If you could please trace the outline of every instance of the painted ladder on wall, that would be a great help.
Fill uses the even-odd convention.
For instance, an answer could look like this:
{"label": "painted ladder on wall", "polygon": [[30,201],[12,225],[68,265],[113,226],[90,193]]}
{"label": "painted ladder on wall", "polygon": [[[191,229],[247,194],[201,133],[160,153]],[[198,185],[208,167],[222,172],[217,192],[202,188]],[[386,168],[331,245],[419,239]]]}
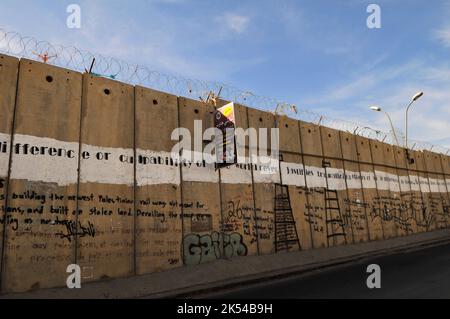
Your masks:
{"label": "painted ladder on wall", "polygon": [[275,252],[285,251],[289,251],[293,248],[298,247],[299,251],[301,249],[297,232],[296,225],[292,211],[289,194],[289,189],[287,185],[275,184],[275,203],[274,207],[275,217]]}
{"label": "painted ladder on wall", "polygon": [[325,202],[326,220],[328,239],[328,244],[330,244],[330,239],[334,240],[334,238],[341,236],[345,237],[344,222],[341,213],[337,190],[331,190],[327,189],[325,192]]}

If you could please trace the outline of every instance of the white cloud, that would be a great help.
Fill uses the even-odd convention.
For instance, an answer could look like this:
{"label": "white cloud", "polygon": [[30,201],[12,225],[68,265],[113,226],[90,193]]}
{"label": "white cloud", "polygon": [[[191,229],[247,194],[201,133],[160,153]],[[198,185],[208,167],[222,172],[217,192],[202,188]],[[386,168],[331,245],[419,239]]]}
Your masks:
{"label": "white cloud", "polygon": [[217,22],[222,24],[226,26],[226,28],[234,33],[239,34],[240,34],[244,33],[247,29],[249,24],[250,18],[247,16],[241,15],[234,13],[226,13],[223,15],[216,18]]}
{"label": "white cloud", "polygon": [[409,139],[427,141],[445,146],[450,147],[450,90],[450,67],[446,65],[437,65],[431,66],[419,61],[412,61],[399,66],[379,68],[363,74],[339,86],[332,88],[317,96],[306,99],[300,105],[310,109],[314,108],[317,112],[322,113],[333,118],[344,118],[348,120],[366,124],[373,128],[389,132],[390,126],[385,115],[368,110],[369,105],[379,105],[391,115],[394,125],[399,132],[399,138],[405,130],[405,109],[412,96],[418,91],[424,91],[425,95],[412,106],[409,115]]}
{"label": "white cloud", "polygon": [[448,26],[435,31],[434,34],[435,39],[436,39],[441,42],[444,46],[450,48],[450,26]]}

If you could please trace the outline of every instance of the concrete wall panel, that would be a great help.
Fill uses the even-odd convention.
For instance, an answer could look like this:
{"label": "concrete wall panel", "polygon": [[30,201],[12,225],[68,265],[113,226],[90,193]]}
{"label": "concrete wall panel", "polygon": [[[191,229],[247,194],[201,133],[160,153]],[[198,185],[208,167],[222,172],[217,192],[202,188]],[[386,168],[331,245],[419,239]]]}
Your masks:
{"label": "concrete wall panel", "polygon": [[81,74],[32,61],[21,59],[17,99],[10,182],[8,192],[8,215],[17,220],[17,230],[12,224],[7,227],[5,237],[7,249],[4,256],[3,282],[3,290],[16,292],[39,288],[65,286],[67,276],[66,267],[74,262],[76,200],[80,112],[81,107],[82,81]]}
{"label": "concrete wall panel", "polygon": [[83,75],[83,97],[81,129],[80,177],[78,207],[80,211],[78,218],[78,229],[95,229],[95,236],[84,235],[78,236],[77,247],[77,262],[82,268],[82,277],[87,281],[128,276],[134,274],[134,229],[135,225],[134,206],[134,87],[114,81],[89,75]]}
{"label": "concrete wall panel", "polygon": [[[13,122],[18,74],[19,60],[15,58],[3,55],[0,55],[0,106],[1,110],[0,123],[0,203],[0,258],[2,258],[4,228],[7,227],[7,220],[5,214],[5,208],[7,192],[7,180],[9,169],[10,146]],[[0,275],[2,266],[0,262]]]}
{"label": "concrete wall panel", "polygon": [[384,239],[392,238],[397,236],[397,226],[395,222],[395,213],[396,211],[394,203],[395,199],[391,196],[390,187],[390,180],[394,179],[387,166],[385,155],[384,144],[375,140],[370,140],[371,153],[375,171],[375,175],[377,180],[378,198],[383,225]]}
{"label": "concrete wall panel", "polygon": [[[390,205],[392,208],[391,214],[393,218],[392,220],[397,228],[397,236],[403,236],[407,235],[410,228],[407,221],[408,217],[408,210],[409,212],[408,204],[404,200],[402,192],[401,193],[402,187],[400,181],[400,175],[398,170],[396,161],[395,150],[393,146],[388,144],[383,144],[383,150],[384,158],[386,166],[386,172],[389,174],[382,177],[386,179],[388,183],[390,194]],[[407,183],[408,182],[404,183],[406,189]],[[403,173],[407,176],[406,172]]]}
{"label": "concrete wall panel", "polygon": [[[243,238],[243,242],[247,248],[247,255],[258,255],[258,239],[256,223],[256,217],[255,202],[253,194],[252,173],[252,169],[248,157],[249,152],[248,138],[244,149],[246,154],[241,154],[245,161],[236,165],[229,166],[220,170],[220,185],[223,214],[223,231],[230,236],[236,236],[235,233],[241,234]],[[235,113],[236,127],[246,130],[248,127],[247,109],[243,106],[235,103]],[[229,102],[222,102],[223,105]]]}
{"label": "concrete wall panel", "polygon": [[418,226],[419,226],[419,230],[427,231],[436,230],[436,220],[437,206],[440,204],[435,200],[435,196],[431,192],[431,188],[429,182],[428,173],[426,170],[425,160],[423,152],[415,152],[415,161],[417,166],[420,186],[424,208],[422,212],[421,221]]}
{"label": "concrete wall panel", "polygon": [[[194,265],[232,256],[236,254],[247,255],[246,247],[240,234],[231,238],[222,231],[222,218],[220,194],[219,172],[215,170],[214,164],[208,164],[204,161],[192,158],[188,158],[182,166],[182,206],[183,240],[181,248],[184,264],[189,265]],[[179,98],[179,109],[180,127],[188,129],[192,137],[190,148],[194,151],[195,138],[200,148],[197,152],[201,154],[200,150],[211,142],[202,139],[203,131],[214,126],[213,116],[215,110],[214,106],[185,98]],[[195,135],[194,128],[195,120],[203,127]],[[183,154],[190,154],[187,150]]]}
{"label": "concrete wall panel", "polygon": [[308,205],[308,209],[309,220],[311,224],[312,239],[313,247],[316,248],[328,247],[329,240],[327,226],[327,217],[325,207],[325,200],[326,186],[325,171],[323,167],[323,159],[320,132],[319,126],[310,123],[300,122],[300,128],[303,157],[305,168]]}
{"label": "concrete wall panel", "polygon": [[324,159],[324,166],[326,174],[326,179],[327,187],[325,200],[328,223],[328,236],[333,235],[330,239],[330,244],[334,245],[353,244],[352,214],[346,208],[346,204],[348,200],[346,173],[342,159],[342,151],[340,143],[340,135],[339,131],[325,127],[320,126]]}
{"label": "concrete wall panel", "polygon": [[378,189],[375,177],[375,167],[373,163],[370,143],[369,139],[359,136],[355,136],[355,140],[360,168],[365,202],[368,221],[369,239],[372,240],[380,240],[384,239],[383,218],[383,209],[381,205],[380,195]]}
{"label": "concrete wall panel", "polygon": [[444,178],[442,174],[442,164],[441,166],[439,155],[435,153],[427,151],[423,151],[429,179],[431,194],[434,202],[436,206],[436,224],[438,229],[448,228],[446,210],[448,199],[446,190],[445,186],[445,182]]}
{"label": "concrete wall panel", "polygon": [[[252,169],[253,167],[254,193],[256,205],[256,210],[258,233],[258,238],[260,254],[271,254],[275,252],[275,221],[274,217],[275,197],[275,193],[276,189],[275,184],[280,183],[279,173],[278,169],[274,170],[269,170],[267,164],[257,163],[253,162]],[[248,123],[250,128],[255,128],[258,132],[258,161],[263,158],[261,151],[265,155],[270,155],[271,135],[271,128],[275,127],[275,117],[270,113],[248,108]],[[259,143],[265,137],[267,141],[267,152],[261,148]],[[268,129],[265,131],[260,131],[260,129]]]}
{"label": "concrete wall panel", "polygon": [[353,238],[355,243],[365,242],[369,240],[367,209],[367,203],[365,199],[364,194],[361,175],[355,136],[349,133],[344,132],[340,132],[340,142],[342,149],[343,164],[346,174],[347,199],[344,205],[347,214],[351,216]]}
{"label": "concrete wall panel", "polygon": [[[289,197],[289,206],[280,201],[281,205],[276,206],[275,212],[277,224],[276,231],[278,234],[277,245],[279,246],[276,251],[288,251],[301,249],[303,250],[312,248],[311,231],[308,214],[306,192],[306,181],[304,173],[304,167],[301,152],[301,145],[299,127],[299,122],[282,115],[277,120],[278,126],[280,130],[280,151],[281,155],[280,170],[280,175],[282,187],[287,187],[285,195],[283,191],[282,197]],[[295,223],[295,229],[292,225],[292,219]]]}
{"label": "concrete wall panel", "polygon": [[181,203],[180,166],[172,160],[171,153],[172,148],[176,142],[171,140],[172,131],[178,128],[178,97],[172,95],[141,87],[136,87],[135,94],[136,123],[135,127],[136,149],[136,260],[137,274],[145,274],[182,266],[181,246],[182,238]]}
{"label": "concrete wall panel", "polygon": [[417,178],[412,179],[409,169],[408,164],[407,154],[405,149],[397,146],[393,146],[393,150],[399,179],[401,195],[401,201],[403,210],[402,215],[402,228],[409,234],[416,233],[417,231],[416,219],[421,210],[422,201],[419,186],[416,182]]}
{"label": "concrete wall panel", "polygon": [[450,159],[448,156],[441,154],[440,157],[442,170],[442,174],[444,179],[444,184],[445,189],[447,192],[447,203],[445,207],[444,205],[444,212],[446,215],[446,219],[447,225],[450,225]]}

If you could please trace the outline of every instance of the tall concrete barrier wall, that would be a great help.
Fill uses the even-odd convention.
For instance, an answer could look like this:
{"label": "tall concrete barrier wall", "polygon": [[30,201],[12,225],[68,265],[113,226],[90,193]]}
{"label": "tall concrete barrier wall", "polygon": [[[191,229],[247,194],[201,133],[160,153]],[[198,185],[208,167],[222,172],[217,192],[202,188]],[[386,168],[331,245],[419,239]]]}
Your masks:
{"label": "tall concrete barrier wall", "polygon": [[[68,265],[79,265],[83,283],[113,278],[149,274],[179,267],[191,267],[220,259],[280,253],[381,240],[444,228],[450,226],[450,157],[441,154],[408,150],[329,128],[235,104],[236,125],[247,133],[244,141],[237,141],[238,154],[243,160],[235,165],[219,169],[198,155],[214,151],[213,131],[215,110],[228,102],[220,101],[214,105],[112,80],[71,71],[28,60],[22,60],[0,55],[0,208],[1,293],[20,292],[66,285]],[[249,142],[260,141],[267,137],[267,145]],[[265,161],[276,155],[276,161]]]}

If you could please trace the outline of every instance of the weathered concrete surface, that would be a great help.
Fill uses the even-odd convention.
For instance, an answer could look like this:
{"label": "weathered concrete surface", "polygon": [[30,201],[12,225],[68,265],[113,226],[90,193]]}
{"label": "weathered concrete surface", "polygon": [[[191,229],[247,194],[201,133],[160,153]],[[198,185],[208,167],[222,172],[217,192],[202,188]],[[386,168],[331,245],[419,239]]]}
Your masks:
{"label": "weathered concrete surface", "polygon": [[[184,265],[197,265],[201,263],[210,262],[223,257],[224,245],[222,227],[222,214],[220,196],[219,173],[215,169],[213,164],[207,164],[206,160],[198,159],[191,157],[196,145],[201,148],[196,152],[201,152],[210,141],[200,139],[205,129],[213,127],[213,115],[215,110],[214,106],[184,98],[179,98],[179,119],[180,127],[188,129],[191,133],[190,150],[183,150],[183,154],[190,155],[182,166],[182,214],[183,232],[182,253]],[[200,121],[201,127],[198,131],[197,140],[194,139],[194,121]]]}
{"label": "weathered concrete surface", "polygon": [[[260,254],[271,254],[275,253],[274,211],[275,195],[275,185],[280,180],[278,171],[271,174],[261,169],[261,164],[253,162],[254,195],[256,204],[256,221],[258,232],[259,250]],[[267,152],[271,152],[271,128],[275,128],[275,117],[270,113],[260,111],[252,108],[248,108],[248,126],[257,130],[257,136],[259,142],[263,138],[267,138]],[[260,160],[262,149],[258,142],[258,158]],[[267,129],[267,131],[260,131],[260,128]]]}
{"label": "weathered concrete surface", "polygon": [[344,204],[345,211],[350,217],[354,243],[358,243],[365,242],[369,240],[367,209],[368,210],[367,203],[364,196],[360,165],[358,159],[358,153],[356,143],[355,136],[349,133],[344,132],[340,132],[340,144],[342,149],[343,167],[347,175],[346,180],[347,200]]}
{"label": "weathered concrete surface", "polygon": [[360,136],[356,136],[355,139],[356,146],[361,175],[366,175],[362,179],[363,193],[365,202],[368,221],[369,239],[372,240],[380,240],[384,239],[383,217],[381,204],[379,200],[380,196],[375,178],[375,167],[373,163],[372,154],[370,144],[370,140]]}
{"label": "weathered concrete surface", "polygon": [[335,246],[338,245],[350,244],[354,242],[353,225],[352,216],[349,211],[345,209],[346,203],[348,199],[347,187],[345,177],[345,172],[342,157],[342,152],[339,131],[329,128],[320,126],[320,134],[322,142],[323,161],[323,165],[325,169],[327,188],[325,192],[325,208],[327,219],[327,224],[329,240],[329,245]]}
{"label": "weathered concrete surface", "polygon": [[401,193],[401,187],[400,183],[399,174],[397,167],[395,155],[395,150],[392,146],[387,144],[383,144],[383,153],[386,166],[386,172],[390,174],[388,184],[389,184],[390,198],[389,200],[392,211],[389,213],[392,217],[392,222],[394,223],[397,230],[397,236],[404,236],[408,234],[408,228],[405,224],[406,216],[406,205],[404,201],[403,197]]}
{"label": "weathered concrete surface", "polygon": [[[203,132],[213,126],[215,109],[227,102],[212,105],[114,81],[26,60],[21,61],[18,94],[15,102],[18,61],[4,56],[0,61],[0,101],[5,107],[0,116],[0,200],[5,206],[6,178],[9,168],[9,147],[13,149],[7,220],[0,211],[0,247],[7,247],[2,256],[2,289],[8,292],[66,285],[66,267],[74,262],[80,264],[84,282],[143,274],[241,256],[262,255],[355,243],[411,234],[449,226],[449,157],[429,152],[410,152],[416,161],[408,163],[403,149],[331,129],[236,105],[237,126],[241,128],[267,129],[257,133],[258,145],[250,147],[246,137],[245,156],[255,155],[251,160],[219,171],[202,159],[190,158],[182,162],[169,156],[176,141],[171,134],[178,126],[189,131],[181,140],[189,140],[188,156],[197,144],[199,156],[206,147],[210,152],[215,146]],[[279,128],[280,161],[264,162],[274,148],[270,128]],[[269,151],[265,153],[262,136],[266,139]],[[13,126],[13,111],[16,103],[16,120]],[[200,128],[194,128],[194,120],[200,120]],[[9,140],[15,125],[14,141]]]}
{"label": "weathered concrete surface", "polygon": [[[0,55],[0,107],[2,114],[0,118],[0,202],[0,256],[3,256],[3,242],[4,228],[9,227],[5,212],[5,208],[7,192],[7,181],[9,170],[10,148],[12,130],[16,95],[17,80],[18,74],[19,60],[15,58],[3,55]],[[0,262],[0,274],[2,267],[2,262]]]}
{"label": "weathered concrete surface", "polygon": [[[81,99],[81,74],[28,60],[21,59],[20,68],[13,142],[21,148],[14,147],[12,156],[10,181],[8,191],[8,207],[11,211],[10,216],[18,220],[18,228],[7,226],[5,236],[6,249],[4,256],[4,268],[2,272],[2,291],[26,291],[32,288],[42,288],[66,285],[66,267],[74,261],[74,240],[69,231],[75,220],[76,200],[72,197],[76,195],[77,161]],[[66,155],[56,156],[49,159],[43,154],[35,151],[43,146],[64,149]],[[72,156],[67,155],[70,149]],[[23,149],[28,145],[28,150]]]}
{"label": "weathered concrete surface", "polygon": [[82,285],[82,289],[49,289],[23,294],[10,294],[1,296],[1,298],[73,298],[85,299],[146,298],[168,298],[194,296],[198,293],[217,292],[222,288],[226,288],[273,279],[310,272],[363,259],[386,255],[450,242],[450,230],[439,230],[431,232],[423,233],[400,237],[384,241],[375,241],[354,245],[344,245],[323,249],[316,249],[272,255],[241,257],[230,261],[221,260],[192,267],[185,267],[152,274],[124,279],[118,279]]}
{"label": "weathered concrete surface", "polygon": [[436,220],[437,228],[440,229],[446,228],[449,226],[447,222],[448,217],[448,213],[446,210],[448,197],[444,178],[442,174],[442,167],[439,155],[428,151],[424,151],[424,156],[430,184],[430,188],[433,199],[436,204]]}
{"label": "weathered concrete surface", "polygon": [[[279,116],[277,120],[280,133],[280,150],[282,162],[280,166],[281,180],[281,184],[288,185],[290,204],[291,211],[295,222],[296,231],[295,235],[298,240],[298,244],[292,243],[280,244],[287,251],[299,249],[304,250],[312,248],[311,229],[307,212],[308,202],[306,192],[306,183],[305,174],[301,150],[300,132],[299,122],[284,116]],[[293,230],[288,227],[286,229],[294,235]]]}
{"label": "weathered concrete surface", "polygon": [[137,274],[140,275],[182,266],[181,246],[182,238],[180,166],[170,162],[170,153],[174,142],[170,139],[172,131],[178,127],[178,98],[172,95],[141,87],[136,87],[135,91],[136,97],[135,107],[136,111],[135,137],[136,141],[136,237],[136,260]]}
{"label": "weathered concrete surface", "polygon": [[409,155],[412,160],[408,161],[407,162],[406,158],[408,170],[411,182],[411,189],[413,190],[414,198],[414,212],[412,225],[416,232],[423,232],[427,230],[427,226],[426,211],[427,210],[426,203],[425,195],[421,190],[422,187],[419,179],[420,175],[418,164],[418,157],[420,156],[419,152],[415,151],[409,151]]}
{"label": "weathered concrete surface", "polygon": [[370,146],[375,173],[376,181],[377,179],[376,186],[378,190],[378,197],[376,200],[379,202],[381,218],[382,218],[384,239],[392,238],[398,236],[398,230],[394,220],[395,206],[392,199],[389,182],[386,178],[386,173],[389,173],[389,168],[386,166],[390,164],[385,156],[384,144],[378,141],[370,140]]}
{"label": "weathered concrete surface", "polygon": [[[237,233],[242,235],[242,240],[246,248],[246,255],[258,255],[258,237],[256,221],[256,216],[255,199],[253,195],[253,177],[252,170],[249,159],[249,138],[246,138],[243,150],[246,154],[239,154],[240,150],[239,145],[236,145],[238,154],[244,158],[244,163],[240,163],[236,165],[229,166],[220,170],[220,181],[221,203],[223,220],[222,225],[224,233],[232,236]],[[234,104],[235,119],[236,127],[248,130],[248,122],[247,109],[243,106],[238,104]],[[223,101],[220,106],[227,104],[228,102]]]}
{"label": "weathered concrete surface", "polygon": [[134,236],[135,219],[134,214],[134,166],[131,160],[134,155],[134,87],[114,81],[85,74],[83,78],[83,98],[81,126],[81,148],[79,193],[78,208],[80,212],[78,219],[79,228],[94,229],[96,234],[82,232],[77,238],[77,262],[80,266],[84,277],[86,281],[132,275],[135,271]]}
{"label": "weathered concrete surface", "polygon": [[447,206],[445,207],[445,211],[447,215],[447,225],[450,225],[450,158],[447,156],[441,154],[440,157],[442,170],[442,174],[444,179],[445,185],[445,189],[447,193]]}
{"label": "weathered concrete surface", "polygon": [[429,182],[429,177],[426,168],[424,153],[420,152],[416,152],[414,157],[417,167],[420,180],[420,186],[423,198],[424,208],[422,215],[423,222],[421,227],[426,231],[434,230],[437,226],[436,217],[438,202],[436,202],[435,196],[431,192],[431,188]]}
{"label": "weathered concrete surface", "polygon": [[329,243],[327,224],[327,217],[325,209],[325,198],[326,184],[323,179],[325,172],[323,165],[322,146],[319,127],[310,123],[300,122],[300,128],[302,147],[303,158],[305,166],[307,170],[306,175],[306,181],[308,204],[308,209],[309,221],[311,224],[312,242],[314,248],[319,248],[328,247]]}

